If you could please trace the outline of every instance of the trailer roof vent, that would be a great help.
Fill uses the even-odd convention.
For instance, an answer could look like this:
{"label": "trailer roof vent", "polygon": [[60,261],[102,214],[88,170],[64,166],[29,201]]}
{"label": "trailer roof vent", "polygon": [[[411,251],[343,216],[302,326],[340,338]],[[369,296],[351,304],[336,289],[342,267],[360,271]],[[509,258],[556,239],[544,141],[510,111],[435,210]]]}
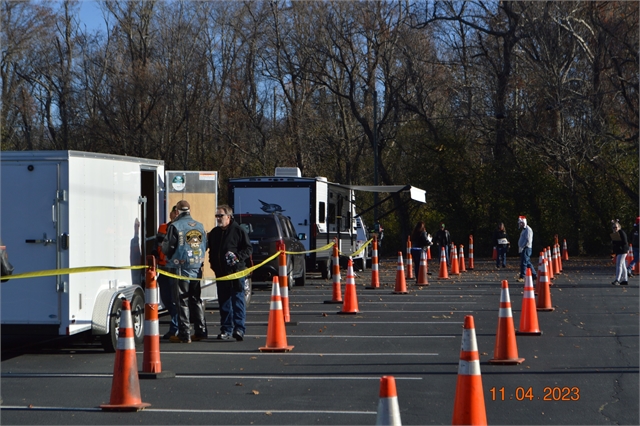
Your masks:
{"label": "trailer roof vent", "polygon": [[301,177],[301,172],[299,168],[297,167],[276,167],[275,170],[275,176],[288,177]]}
{"label": "trailer roof vent", "polygon": [[328,182],[328,179],[326,177],[318,176],[316,178],[317,181],[326,182]]}

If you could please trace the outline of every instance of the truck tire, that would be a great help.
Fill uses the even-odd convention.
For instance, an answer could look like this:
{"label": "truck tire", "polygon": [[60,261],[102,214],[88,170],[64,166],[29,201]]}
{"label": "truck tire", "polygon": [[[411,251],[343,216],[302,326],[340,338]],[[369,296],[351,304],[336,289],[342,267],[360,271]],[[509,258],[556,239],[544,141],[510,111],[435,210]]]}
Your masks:
{"label": "truck tire", "polygon": [[287,276],[287,286],[289,291],[291,291],[293,287],[294,283],[293,270],[293,268],[289,270]]}
{"label": "truck tire", "polygon": [[301,276],[295,279],[295,286],[305,286],[306,280],[306,263],[303,263],[302,266],[302,272]]}
{"label": "truck tire", "polygon": [[249,305],[251,301],[252,291],[252,280],[250,276],[246,276],[248,277],[245,277],[244,291],[245,299],[245,306]]}
{"label": "truck tire", "polygon": [[331,265],[330,267],[331,262],[327,261],[320,261],[318,265],[320,270],[322,279],[329,279],[331,276]]}

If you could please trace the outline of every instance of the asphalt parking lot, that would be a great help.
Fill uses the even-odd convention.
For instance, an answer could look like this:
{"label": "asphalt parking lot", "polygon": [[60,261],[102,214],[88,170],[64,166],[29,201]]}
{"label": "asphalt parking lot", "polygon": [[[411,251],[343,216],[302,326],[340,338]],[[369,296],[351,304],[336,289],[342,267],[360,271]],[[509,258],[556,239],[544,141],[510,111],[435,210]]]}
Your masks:
{"label": "asphalt parking lot", "polygon": [[[141,412],[127,413],[103,412],[98,406],[109,402],[115,355],[104,353],[98,344],[59,343],[11,352],[3,344],[1,424],[227,424],[283,425],[288,424],[351,425],[375,424],[381,375],[392,375],[396,380],[401,418],[404,425],[452,424],[464,316],[474,316],[488,424],[592,425],[639,424],[639,314],[638,277],[633,277],[628,287],[612,287],[613,265],[604,259],[574,259],[563,263],[563,272],[554,281],[550,289],[554,311],[537,313],[542,336],[517,336],[518,355],[526,360],[518,365],[492,365],[498,320],[501,279],[508,279],[515,329],[519,326],[523,284],[515,282],[515,259],[507,269],[494,270],[491,260],[476,260],[476,268],[444,281],[429,275],[429,287],[419,287],[407,279],[409,294],[393,294],[397,263],[393,258],[381,262],[381,289],[369,290],[371,271],[359,272],[356,281],[359,314],[338,316],[341,305],[323,303],[332,298],[332,282],[309,274],[306,287],[295,287],[289,296],[291,323],[286,326],[287,340],[294,350],[286,353],[262,353],[257,349],[265,344],[269,313],[270,289],[255,289],[248,311],[245,341],[216,341],[218,311],[207,310],[210,339],[189,344],[161,342],[162,370],[175,373],[174,379],[140,380],[141,400],[152,405]],[[169,328],[165,318],[161,318],[161,335]],[[139,347],[136,360],[141,367],[143,352]],[[342,290],[344,295],[346,271],[342,270]],[[435,259],[428,266],[437,272]]]}

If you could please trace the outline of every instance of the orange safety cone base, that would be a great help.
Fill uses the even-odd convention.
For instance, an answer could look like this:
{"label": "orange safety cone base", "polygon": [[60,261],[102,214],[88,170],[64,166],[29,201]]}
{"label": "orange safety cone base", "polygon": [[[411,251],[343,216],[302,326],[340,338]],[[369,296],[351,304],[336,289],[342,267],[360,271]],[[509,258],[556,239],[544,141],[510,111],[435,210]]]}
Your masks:
{"label": "orange safety cone base", "polygon": [[336,313],[340,315],[355,315],[361,313],[360,311],[348,312],[340,311]]}
{"label": "orange safety cone base", "polygon": [[326,304],[341,304],[344,302],[342,301],[327,300],[323,302]]}
{"label": "orange safety cone base", "polygon": [[414,286],[425,287],[429,286],[429,283],[415,283]]}
{"label": "orange safety cone base", "polygon": [[368,286],[364,288],[367,289],[373,290],[377,289],[379,289],[382,287],[378,286],[376,287]]}
{"label": "orange safety cone base", "polygon": [[261,347],[259,348],[260,352],[287,352],[291,351],[294,347],[295,346],[287,346],[283,347]]}
{"label": "orange safety cone base", "polygon": [[492,359],[488,361],[489,364],[500,365],[515,365],[520,364],[526,359],[522,358],[516,358],[514,359]]}
{"label": "orange safety cone base", "polygon": [[410,292],[406,291],[393,291],[392,294],[407,294]]}
{"label": "orange safety cone base", "polygon": [[539,311],[548,312],[553,311],[556,309],[552,307],[548,308],[548,307],[543,308],[537,307],[536,310]]}

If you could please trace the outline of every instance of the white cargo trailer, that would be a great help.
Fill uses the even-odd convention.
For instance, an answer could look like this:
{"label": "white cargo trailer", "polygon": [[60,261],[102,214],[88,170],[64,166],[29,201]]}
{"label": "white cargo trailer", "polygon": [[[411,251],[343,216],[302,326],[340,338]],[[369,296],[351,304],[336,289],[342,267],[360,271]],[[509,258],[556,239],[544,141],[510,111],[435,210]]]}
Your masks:
{"label": "white cargo trailer", "polygon": [[[158,225],[166,220],[164,205],[164,162],[156,160],[73,151],[29,151],[15,152],[3,151],[1,156],[1,229],[3,242],[8,246],[16,273],[90,266],[131,266],[145,264],[146,254],[151,254]],[[12,280],[0,284],[2,334],[75,335],[81,333],[100,335],[105,350],[113,351],[117,343],[117,330],[122,296],[131,301],[136,341],[143,341],[144,307],[144,269],[122,269],[57,275]]]}
{"label": "white cargo trailer", "polygon": [[[273,176],[234,178],[229,179],[229,190],[228,197],[235,213],[280,213],[289,217],[297,233],[304,233],[308,238],[302,241],[306,251],[315,250],[327,245],[337,238],[339,242],[339,248],[342,253],[353,253],[356,249],[354,193],[351,189],[328,181],[323,177],[302,177],[299,168],[282,168],[278,167]],[[321,272],[323,278],[331,277],[331,250],[306,253],[306,272]]]}

